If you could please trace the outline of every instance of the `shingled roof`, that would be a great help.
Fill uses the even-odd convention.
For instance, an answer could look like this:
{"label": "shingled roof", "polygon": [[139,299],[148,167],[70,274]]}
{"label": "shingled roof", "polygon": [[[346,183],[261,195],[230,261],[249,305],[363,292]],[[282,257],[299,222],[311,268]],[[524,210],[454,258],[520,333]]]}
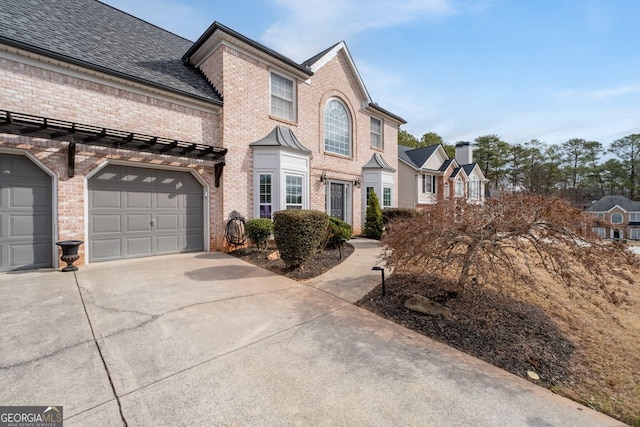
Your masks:
{"label": "shingled roof", "polygon": [[222,105],[222,98],[201,73],[196,69],[183,63],[181,58],[194,44],[190,41],[95,0],[3,0],[0,9],[0,42],[12,46],[77,65],[216,104]]}
{"label": "shingled roof", "polygon": [[417,169],[421,169],[428,158],[432,156],[440,145],[433,145],[425,147],[418,148],[414,148],[400,145],[398,145],[398,152],[399,158],[403,160],[410,165]]}
{"label": "shingled roof", "polygon": [[619,195],[612,195],[610,196],[605,196],[600,199],[596,202],[590,206],[586,208],[586,211],[593,212],[607,212],[616,206],[618,206],[628,212],[640,212],[640,202],[633,201],[623,196]]}

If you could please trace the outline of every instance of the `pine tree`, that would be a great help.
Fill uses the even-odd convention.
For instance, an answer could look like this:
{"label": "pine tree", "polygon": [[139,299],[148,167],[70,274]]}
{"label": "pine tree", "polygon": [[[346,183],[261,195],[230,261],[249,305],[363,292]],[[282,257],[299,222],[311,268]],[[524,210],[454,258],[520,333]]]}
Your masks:
{"label": "pine tree", "polygon": [[374,190],[372,190],[369,196],[369,201],[367,206],[365,224],[363,236],[379,240],[382,236],[383,226],[382,212],[380,207],[379,200]]}

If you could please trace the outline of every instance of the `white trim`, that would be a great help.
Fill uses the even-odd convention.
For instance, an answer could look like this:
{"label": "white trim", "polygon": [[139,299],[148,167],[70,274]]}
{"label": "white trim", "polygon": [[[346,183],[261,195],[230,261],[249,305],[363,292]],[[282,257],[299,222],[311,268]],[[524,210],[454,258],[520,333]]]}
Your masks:
{"label": "white trim", "polygon": [[367,89],[348,49],[344,41],[342,41],[333,48],[314,63],[310,65],[311,72],[315,73],[329,62],[342,51],[344,51],[344,55],[351,70],[358,86],[365,98],[365,104],[369,105],[372,101]]}
{"label": "white trim", "polygon": [[222,107],[202,101],[191,99],[186,95],[182,96],[131,81],[120,78],[96,71],[55,60],[25,51],[15,49],[15,53],[8,50],[6,45],[0,44],[0,57],[9,60],[53,72],[84,80],[117,89],[126,91],[140,95],[154,98],[163,101],[190,108],[215,114],[220,114],[222,111]]}
{"label": "white trim", "polygon": [[4,147],[0,146],[0,153],[4,154],[19,155],[25,156],[48,175],[51,177],[52,204],[51,209],[52,232],[51,267],[55,269],[58,265],[58,250],[55,243],[58,239],[58,206],[57,187],[58,175],[46,166],[36,157],[31,153],[23,149]]}
{"label": "white trim", "polygon": [[132,167],[149,169],[166,170],[181,172],[188,172],[203,186],[203,219],[204,223],[203,232],[203,244],[204,252],[210,252],[210,246],[210,188],[208,184],[193,168],[177,166],[152,164],[129,161],[106,159],[105,161],[86,174],[84,177],[84,194],[85,238],[85,265],[89,264],[90,254],[89,235],[89,179],[109,165],[118,165]]}

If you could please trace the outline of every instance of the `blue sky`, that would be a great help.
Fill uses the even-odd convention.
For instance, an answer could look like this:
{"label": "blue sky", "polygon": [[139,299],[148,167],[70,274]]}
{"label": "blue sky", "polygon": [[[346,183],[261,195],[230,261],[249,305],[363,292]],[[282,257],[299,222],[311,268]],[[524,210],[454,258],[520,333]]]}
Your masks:
{"label": "blue sky", "polygon": [[213,21],[217,21],[299,62],[303,61],[339,41],[345,40],[374,102],[406,119],[408,123],[403,128],[418,137],[429,131],[438,132],[449,144],[461,140],[473,141],[479,135],[496,134],[509,143],[522,143],[535,138],[547,143],[561,143],[571,138],[598,140],[606,146],[616,139],[640,131],[640,26],[636,23],[640,12],[640,0],[256,0],[104,0],[109,4],[186,38],[195,41]]}

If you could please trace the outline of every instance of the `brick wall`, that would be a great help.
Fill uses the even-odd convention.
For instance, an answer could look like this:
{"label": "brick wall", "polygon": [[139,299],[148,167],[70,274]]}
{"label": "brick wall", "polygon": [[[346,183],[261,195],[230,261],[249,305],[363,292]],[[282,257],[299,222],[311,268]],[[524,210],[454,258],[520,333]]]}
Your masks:
{"label": "brick wall", "polygon": [[[178,100],[172,102],[168,97],[142,93],[138,88],[129,90],[114,83],[96,83],[97,78],[65,74],[65,69],[53,70],[38,67],[0,56],[0,91],[3,95],[1,108],[12,111],[109,128],[205,144],[221,145],[222,130],[221,115],[212,108],[200,108]],[[212,162],[124,150],[104,148],[77,144],[75,175],[72,179],[67,176],[67,142],[0,134],[0,147],[15,148],[31,153],[57,176],[58,239],[85,239],[85,175],[109,159],[138,163],[181,167],[194,169],[210,186],[210,248],[221,248],[224,234],[220,219],[222,214],[222,190],[214,187],[214,171]],[[80,255],[84,258],[84,247]]]}
{"label": "brick wall", "polygon": [[[375,152],[379,152],[391,166],[397,165],[397,126],[389,121],[383,120],[384,151],[370,148],[370,113],[363,109],[363,96],[342,54],[338,55],[313,75],[308,82],[297,81],[297,121],[293,123],[270,116],[270,65],[228,46],[221,46],[200,67],[211,82],[222,82],[222,86],[216,86],[224,97],[223,134],[224,146],[229,149],[224,176],[225,195],[223,205],[224,216],[235,210],[248,217],[253,215],[253,189],[252,182],[253,154],[249,145],[265,136],[277,125],[284,125],[291,128],[301,143],[312,152],[310,176],[310,205],[312,209],[325,210],[325,185],[318,181],[323,170],[330,179],[352,182],[362,174],[362,166],[367,163]],[[352,156],[348,158],[324,152],[324,135],[323,114],[324,106],[331,97],[338,97],[348,108],[351,116],[353,141]],[[355,187],[352,196],[352,218],[356,234],[360,232],[365,208],[362,201],[362,189]],[[393,195],[394,205],[397,205],[397,187]],[[278,69],[273,69],[278,73],[294,79]]]}

